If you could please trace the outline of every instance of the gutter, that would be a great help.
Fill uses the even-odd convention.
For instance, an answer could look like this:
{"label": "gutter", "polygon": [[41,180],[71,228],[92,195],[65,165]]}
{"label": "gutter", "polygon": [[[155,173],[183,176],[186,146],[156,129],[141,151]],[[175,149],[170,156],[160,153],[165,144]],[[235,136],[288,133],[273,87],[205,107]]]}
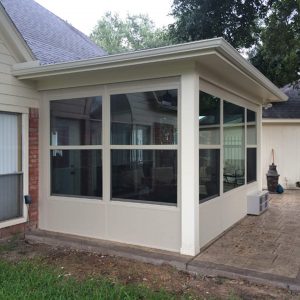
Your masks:
{"label": "gutter", "polygon": [[124,67],[158,62],[178,60],[194,58],[210,54],[219,54],[230,62],[234,67],[243,72],[252,80],[258,83],[272,94],[282,101],[286,101],[288,97],[260,72],[245,59],[240,55],[238,51],[222,38],[213,38],[215,39],[204,40],[182,44],[169,46],[158,48],[131,52],[123,54],[110,55],[91,59],[48,65],[33,65],[15,64],[13,67],[13,75],[19,79],[38,79],[51,76],[68,74],[72,73],[83,72]]}

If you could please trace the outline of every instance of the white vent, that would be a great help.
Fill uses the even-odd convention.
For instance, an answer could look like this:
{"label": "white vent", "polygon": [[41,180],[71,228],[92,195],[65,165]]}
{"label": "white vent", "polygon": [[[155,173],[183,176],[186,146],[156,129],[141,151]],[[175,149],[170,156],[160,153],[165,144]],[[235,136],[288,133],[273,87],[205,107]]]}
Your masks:
{"label": "white vent", "polygon": [[249,194],[247,197],[247,213],[251,215],[259,215],[265,211],[269,206],[269,193],[268,191],[264,191],[262,192],[258,192],[253,194]]}

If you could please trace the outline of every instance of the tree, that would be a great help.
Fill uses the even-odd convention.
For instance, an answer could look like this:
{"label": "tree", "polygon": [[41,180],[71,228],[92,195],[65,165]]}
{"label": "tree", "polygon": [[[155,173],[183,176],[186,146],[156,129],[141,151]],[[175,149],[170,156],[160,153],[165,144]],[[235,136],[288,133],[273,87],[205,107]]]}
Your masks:
{"label": "tree", "polygon": [[295,82],[299,80],[300,64],[300,0],[282,0],[272,2],[268,18],[266,19],[265,28],[262,30],[261,39],[257,46],[250,54],[250,61],[266,76],[277,85],[281,87],[287,84]]}
{"label": "tree", "polygon": [[149,48],[154,48],[167,45],[171,42],[166,29],[157,29],[155,26],[153,21],[146,15],[138,14],[140,15],[128,15],[123,21],[118,14],[112,14],[111,12],[107,12],[98,22],[90,36],[92,40],[104,49],[110,54],[120,53],[125,52]]}
{"label": "tree", "polygon": [[223,37],[236,48],[250,48],[255,42],[259,34],[260,27],[259,22],[265,15],[267,11],[267,1],[255,0],[174,0],[172,10],[172,14],[175,18],[175,23],[170,26],[170,33],[173,39],[177,42],[186,42],[217,37]]}

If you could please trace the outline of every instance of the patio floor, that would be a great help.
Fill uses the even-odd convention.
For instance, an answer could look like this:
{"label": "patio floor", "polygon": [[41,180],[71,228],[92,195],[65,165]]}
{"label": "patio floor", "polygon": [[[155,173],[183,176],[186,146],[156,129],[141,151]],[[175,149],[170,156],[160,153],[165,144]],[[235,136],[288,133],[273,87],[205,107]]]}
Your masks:
{"label": "patio floor", "polygon": [[270,208],[260,216],[248,216],[245,218],[219,239],[194,259],[199,263],[205,262],[263,273],[296,279],[300,280],[300,191],[287,191],[281,195],[271,195]]}

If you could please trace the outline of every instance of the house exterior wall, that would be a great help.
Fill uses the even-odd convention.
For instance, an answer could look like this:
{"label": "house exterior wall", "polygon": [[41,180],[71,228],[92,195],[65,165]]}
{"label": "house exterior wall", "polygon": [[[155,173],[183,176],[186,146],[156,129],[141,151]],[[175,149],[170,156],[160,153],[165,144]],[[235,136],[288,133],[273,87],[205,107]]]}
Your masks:
{"label": "house exterior wall", "polygon": [[[38,168],[38,103],[40,96],[36,89],[34,84],[30,83],[22,82],[15,78],[11,73],[12,65],[19,62],[10,45],[0,31],[0,111],[7,112],[18,113],[22,115],[22,164],[23,174],[24,194],[32,193],[33,203],[30,213],[31,222],[29,226],[35,228],[37,225],[37,208],[38,196],[37,192],[38,186],[38,176],[37,172]],[[23,216],[17,219],[0,222],[0,239],[10,235],[24,232],[27,219],[27,209],[24,204]]]}
{"label": "house exterior wall", "polygon": [[272,162],[272,149],[274,149],[275,157],[275,163],[277,166],[277,170],[280,175],[279,182],[284,188],[292,189],[296,187],[295,183],[300,180],[300,169],[299,165],[300,157],[300,120],[294,120],[289,123],[275,123],[263,122],[262,131],[263,138],[262,149],[262,170],[263,188],[267,189],[266,173],[268,172],[269,166]]}

